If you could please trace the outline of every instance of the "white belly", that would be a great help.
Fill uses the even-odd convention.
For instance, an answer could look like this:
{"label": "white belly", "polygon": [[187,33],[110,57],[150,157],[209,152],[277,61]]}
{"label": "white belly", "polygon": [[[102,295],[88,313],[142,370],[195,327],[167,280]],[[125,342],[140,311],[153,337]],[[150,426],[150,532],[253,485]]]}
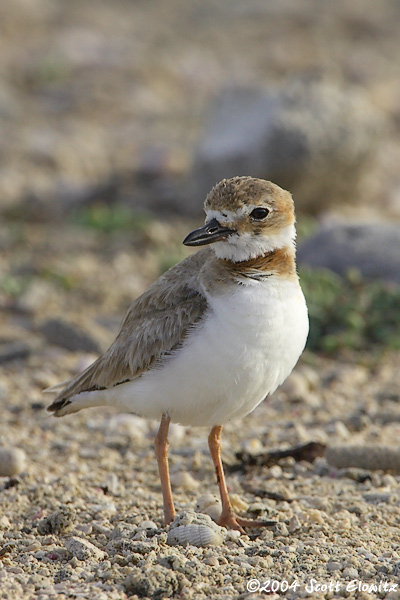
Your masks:
{"label": "white belly", "polygon": [[252,282],[247,286],[239,286],[233,294],[208,299],[212,310],[209,315],[188,337],[183,346],[160,367],[147,372],[135,380],[97,394],[107,394],[107,402],[127,411],[151,418],[160,418],[163,412],[168,412],[172,420],[185,425],[202,426],[220,425],[249,413],[269,394],[279,386],[293,369],[304,347],[308,331],[308,318],[304,297],[297,282],[270,277],[264,282]]}

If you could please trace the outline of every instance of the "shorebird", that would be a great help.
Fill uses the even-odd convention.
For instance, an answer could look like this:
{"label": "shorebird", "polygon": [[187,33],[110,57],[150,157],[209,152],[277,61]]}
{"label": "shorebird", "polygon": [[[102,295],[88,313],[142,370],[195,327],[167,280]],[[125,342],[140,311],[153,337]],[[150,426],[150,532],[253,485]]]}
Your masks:
{"label": "shorebird", "polygon": [[220,181],[207,196],[204,206],[206,214],[205,225],[191,232],[183,242],[186,246],[206,246],[167,271],[133,302],[123,321],[118,335],[106,352],[84,371],[69,381],[48,390],[59,394],[47,409],[59,417],[90,407],[106,405],[147,418],[160,419],[160,427],[154,441],[163,498],[165,524],[169,524],[175,516],[168,466],[168,429],[171,421],[190,426],[207,426],[211,428],[208,440],[211,457],[215,467],[223,507],[218,524],[244,532],[243,527],[259,526],[266,523],[237,516],[232,509],[221,460],[221,431],[224,424],[235,419],[240,419],[252,411],[285,380],[296,364],[304,348],[308,332],[307,308],[296,271],[295,256],[295,221],[294,206],[291,194],[269,181],[247,177],[236,177]]}

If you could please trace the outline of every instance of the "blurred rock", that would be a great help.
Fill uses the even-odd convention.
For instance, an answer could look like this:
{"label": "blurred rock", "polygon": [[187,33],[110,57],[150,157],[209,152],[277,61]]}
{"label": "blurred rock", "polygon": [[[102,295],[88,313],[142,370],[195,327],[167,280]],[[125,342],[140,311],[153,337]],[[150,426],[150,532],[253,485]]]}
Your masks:
{"label": "blurred rock", "polygon": [[197,149],[191,174],[193,212],[198,212],[198,198],[204,197],[217,181],[237,175],[250,175],[269,179],[292,192],[298,209],[316,213],[335,203],[349,202],[354,203],[360,199],[363,181],[369,173],[371,160],[376,151],[376,145],[385,130],[383,116],[369,101],[367,95],[357,87],[340,88],[333,83],[303,78],[291,83],[279,90],[268,91],[263,88],[228,88],[221,92],[210,109],[203,137]]}
{"label": "blurred rock", "polygon": [[58,318],[49,319],[42,324],[40,328],[41,332],[49,343],[66,349],[72,351],[81,351],[99,354],[101,351],[100,346],[96,340],[88,333],[79,328],[75,325]]}
{"label": "blurred rock", "polygon": [[171,483],[174,488],[183,489],[191,491],[199,487],[199,481],[194,479],[190,472],[186,471],[180,471],[171,474]]}
{"label": "blurred rock", "polygon": [[314,267],[327,268],[341,275],[345,274],[348,269],[355,268],[364,276],[368,278],[378,278],[383,280],[400,284],[400,225],[394,225],[387,223],[366,223],[364,224],[334,224],[321,227],[316,234],[299,245],[298,252],[298,264]]}
{"label": "blurred rock", "polygon": [[114,415],[111,417],[106,417],[102,426],[102,427],[107,434],[121,434],[129,436],[133,440],[139,443],[143,442],[148,432],[148,422],[143,418],[130,414],[121,413]]}
{"label": "blurred rock", "polygon": [[306,379],[300,372],[294,371],[290,375],[285,381],[282,385],[280,389],[292,400],[304,400],[307,396],[309,391],[309,387],[308,383]]}
{"label": "blurred rock", "polygon": [[212,518],[216,522],[218,521],[221,514],[222,509],[222,505],[220,499],[217,495],[208,492],[204,494],[197,498],[195,507],[195,511],[201,513],[206,514]]}
{"label": "blurred rock", "polygon": [[0,343],[0,364],[13,360],[25,359],[30,355],[31,349],[29,345],[22,341],[14,341],[10,342]]}
{"label": "blurred rock", "polygon": [[25,467],[26,461],[26,457],[25,453],[22,449],[14,447],[4,447],[0,449],[0,477],[12,477],[17,475],[22,472]]}

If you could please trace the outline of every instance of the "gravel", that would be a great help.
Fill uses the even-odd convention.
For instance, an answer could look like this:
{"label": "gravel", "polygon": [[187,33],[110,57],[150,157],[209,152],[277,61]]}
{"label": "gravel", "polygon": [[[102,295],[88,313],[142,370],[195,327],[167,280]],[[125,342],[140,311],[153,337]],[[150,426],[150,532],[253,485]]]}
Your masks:
{"label": "gravel", "polygon": [[[67,376],[71,363],[83,360],[78,354],[65,351],[48,356],[45,343],[33,359],[13,363],[11,371],[2,375],[7,392],[2,399],[1,439],[13,442],[27,454],[26,466],[17,476],[0,478],[0,597],[53,599],[71,593],[83,598],[165,598],[182,596],[232,598],[246,593],[248,582],[258,579],[260,586],[268,579],[283,587],[285,581],[299,584],[287,598],[329,598],[329,591],[305,591],[312,579],[323,587],[333,580],[344,589],[353,579],[367,585],[398,581],[400,477],[396,471],[385,471],[374,463],[369,468],[339,467],[328,463],[326,458],[317,458],[313,464],[287,457],[272,467],[240,467],[233,458],[236,452],[252,446],[262,451],[295,446],[307,439],[328,442],[328,449],[347,448],[335,423],[348,421],[359,409],[362,396],[364,414],[369,417],[359,431],[352,431],[351,448],[370,448],[372,456],[382,447],[395,446],[399,433],[399,419],[380,418],[380,414],[399,413],[394,395],[400,392],[395,353],[375,362],[373,369],[359,365],[351,358],[333,361],[305,355],[293,381],[306,393],[307,386],[298,379],[311,369],[315,374],[312,393],[319,396],[322,407],[300,401],[292,386],[280,391],[241,422],[226,426],[223,439],[228,483],[237,510],[249,516],[277,521],[271,529],[249,531],[243,536],[222,530],[222,537],[210,546],[188,544],[187,536],[181,544],[170,545],[178,523],[187,527],[184,535],[197,533],[208,517],[192,511],[215,506],[216,483],[206,441],[206,430],[173,429],[170,458],[178,520],[169,529],[163,526],[161,495],[153,446],[156,423],[116,414],[109,409],[88,411],[63,419],[54,419],[37,406],[36,389],[55,374]],[[36,400],[34,410],[26,397]],[[24,373],[16,380],[15,372]]]}

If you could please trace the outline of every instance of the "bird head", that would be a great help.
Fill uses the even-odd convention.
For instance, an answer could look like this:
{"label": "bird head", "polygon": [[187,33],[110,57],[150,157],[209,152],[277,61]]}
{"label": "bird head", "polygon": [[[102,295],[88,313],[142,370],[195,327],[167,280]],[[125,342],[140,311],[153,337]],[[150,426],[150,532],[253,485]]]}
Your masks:
{"label": "bird head", "polygon": [[218,258],[227,259],[236,262],[258,257],[275,250],[294,244],[295,234],[295,223],[294,204],[290,193],[276,185],[266,180],[249,177],[237,177],[230,179],[224,179],[215,186],[208,195],[205,201],[204,207],[206,214],[205,225],[189,234],[182,243],[189,246],[198,246],[211,244]]}

